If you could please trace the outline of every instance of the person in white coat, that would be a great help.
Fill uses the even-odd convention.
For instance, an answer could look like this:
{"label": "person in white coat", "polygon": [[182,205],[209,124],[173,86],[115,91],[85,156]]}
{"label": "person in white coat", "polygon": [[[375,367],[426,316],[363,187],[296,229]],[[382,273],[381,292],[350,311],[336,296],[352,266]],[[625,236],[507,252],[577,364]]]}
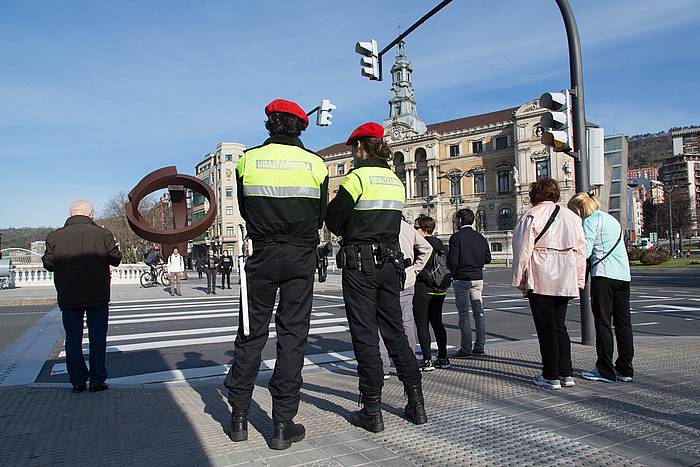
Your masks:
{"label": "person in white coat", "polygon": [[178,248],[174,248],[172,253],[169,257],[167,263],[167,270],[171,282],[170,291],[171,296],[176,295],[181,296],[181,288],[180,281],[184,271],[184,259],[179,253]]}

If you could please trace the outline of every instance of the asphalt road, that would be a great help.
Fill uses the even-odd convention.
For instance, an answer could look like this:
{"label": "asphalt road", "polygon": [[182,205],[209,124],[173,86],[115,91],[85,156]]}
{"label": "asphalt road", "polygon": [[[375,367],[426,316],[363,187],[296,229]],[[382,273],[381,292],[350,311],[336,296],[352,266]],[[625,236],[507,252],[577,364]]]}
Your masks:
{"label": "asphalt road", "polygon": [[[119,302],[111,305],[107,363],[111,381],[123,383],[152,382],[223,374],[233,358],[233,340],[237,327],[238,302],[234,297],[204,297],[190,298],[166,298],[147,301]],[[634,274],[632,289],[632,317],[634,332],[638,335],[669,336],[700,335],[700,280],[671,275],[653,276]],[[534,339],[535,331],[527,302],[510,284],[510,269],[491,268],[486,271],[485,302],[487,317],[487,349],[500,341]],[[340,290],[315,294],[310,333],[306,350],[309,365],[352,358],[352,348]],[[42,382],[67,382],[62,337],[57,342],[37,381]],[[448,345],[459,345],[458,320],[453,294],[449,293],[444,308],[444,319],[448,332]],[[570,304],[567,325],[573,342],[580,341],[578,299]],[[270,328],[271,336],[263,352],[263,368],[273,368],[275,351],[274,324]]]}
{"label": "asphalt road", "polygon": [[0,353],[3,352],[28,329],[53,308],[53,305],[43,305],[39,306],[6,306],[0,307]]}

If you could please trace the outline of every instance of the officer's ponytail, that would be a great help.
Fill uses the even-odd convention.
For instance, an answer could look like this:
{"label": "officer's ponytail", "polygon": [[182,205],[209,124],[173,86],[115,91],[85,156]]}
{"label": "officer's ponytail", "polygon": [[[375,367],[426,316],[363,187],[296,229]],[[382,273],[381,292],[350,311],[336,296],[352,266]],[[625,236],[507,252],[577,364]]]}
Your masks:
{"label": "officer's ponytail", "polygon": [[369,158],[377,158],[385,160],[391,160],[392,156],[392,152],[390,148],[383,139],[372,137],[367,137],[360,140],[363,147]]}

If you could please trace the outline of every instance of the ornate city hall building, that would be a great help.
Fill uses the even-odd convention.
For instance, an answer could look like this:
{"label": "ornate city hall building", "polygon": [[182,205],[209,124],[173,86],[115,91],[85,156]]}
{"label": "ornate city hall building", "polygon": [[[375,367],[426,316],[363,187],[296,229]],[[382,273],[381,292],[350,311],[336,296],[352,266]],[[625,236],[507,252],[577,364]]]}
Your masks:
{"label": "ornate city hall building", "polygon": [[[520,106],[426,125],[418,116],[412,81],[412,67],[401,46],[391,71],[392,81],[389,116],[384,122],[386,141],[393,150],[392,167],[405,185],[407,201],[403,212],[409,223],[420,214],[428,214],[436,219],[438,236],[450,235],[453,231],[455,211],[466,206],[476,213],[476,228],[486,234],[494,252],[509,253],[510,239],[517,217],[529,208],[528,188],[530,183],[541,177],[551,177],[559,181],[562,191],[562,204],[574,193],[573,162],[569,156],[551,151],[539,142],[539,118],[544,111],[535,99]],[[352,167],[352,158],[349,148],[340,142],[318,152],[326,161],[330,176],[329,189],[331,199],[343,178]],[[324,239],[330,239],[330,234],[324,230]]]}

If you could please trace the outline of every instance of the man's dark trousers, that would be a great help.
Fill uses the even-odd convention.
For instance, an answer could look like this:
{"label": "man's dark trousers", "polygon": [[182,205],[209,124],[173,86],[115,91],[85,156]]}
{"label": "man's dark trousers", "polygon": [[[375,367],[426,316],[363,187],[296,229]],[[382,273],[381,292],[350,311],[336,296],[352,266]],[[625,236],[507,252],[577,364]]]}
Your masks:
{"label": "man's dark trousers", "polygon": [[421,378],[414,352],[410,348],[403,326],[399,296],[400,290],[399,278],[395,266],[387,264],[370,276],[358,270],[343,269],[342,276],[343,296],[355,354],[358,363],[359,391],[367,395],[380,395],[383,385],[383,365],[380,354],[378,329],[381,334],[389,355],[396,367],[399,378],[403,383],[414,386],[420,384]]}
{"label": "man's dark trousers", "polygon": [[205,273],[207,278],[207,293],[216,293],[216,282],[217,270],[214,268],[204,268]]}
{"label": "man's dark trousers", "polygon": [[[604,277],[593,277],[591,284],[591,304],[596,328],[597,368],[601,376],[615,382],[616,378],[615,370],[623,376],[633,377],[633,370],[632,361],[634,353],[630,311],[630,282],[612,279]],[[615,328],[615,337],[617,341],[618,357],[613,368],[613,356],[614,346],[612,324]]]}
{"label": "man's dark trousers", "polygon": [[[70,381],[73,386],[80,386],[86,384],[89,378],[91,385],[99,385],[107,380],[107,373],[105,363],[106,342],[109,308],[108,304],[83,308],[68,308],[62,309],[62,319],[66,336],[65,341],[66,360]],[[86,312],[89,342],[89,371],[85,363],[82,348],[83,333],[83,321]]]}
{"label": "man's dark trousers", "polygon": [[304,351],[309,331],[313,294],[314,275],[316,263],[315,246],[284,243],[254,241],[254,253],[246,262],[247,288],[250,323],[250,336],[243,336],[242,318],[239,313],[239,328],[234,347],[234,362],[224,382],[229,391],[228,399],[235,414],[247,414],[261,360],[261,354],[268,337],[270,323],[278,288],[281,295],[275,315],[275,326],[277,342],[277,358],[273,374],[268,384],[273,400],[273,423],[292,421],[298,410],[302,381],[301,372],[304,362]]}

